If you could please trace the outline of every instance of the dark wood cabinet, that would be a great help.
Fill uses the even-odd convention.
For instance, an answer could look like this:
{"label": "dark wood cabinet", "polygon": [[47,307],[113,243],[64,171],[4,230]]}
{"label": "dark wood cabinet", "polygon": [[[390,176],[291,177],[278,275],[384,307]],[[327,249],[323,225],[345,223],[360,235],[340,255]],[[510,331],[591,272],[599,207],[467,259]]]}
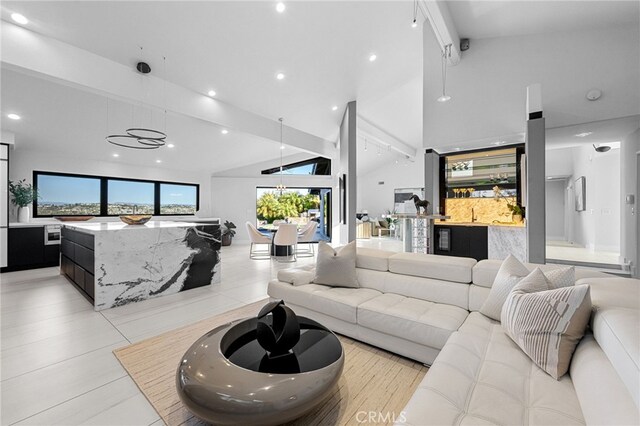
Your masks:
{"label": "dark wood cabinet", "polygon": [[62,257],[61,272],[87,297],[93,302],[95,291],[95,280],[94,275],[95,264],[94,239],[93,235],[83,233],[63,227],[61,245]]}
{"label": "dark wood cabinet", "polygon": [[7,272],[14,271],[58,266],[60,261],[59,257],[60,251],[60,245],[45,245],[45,230],[44,226],[28,226],[24,227],[9,227],[8,232],[7,267],[2,269],[2,272]]}
{"label": "dark wood cabinet", "polygon": [[445,255],[460,257],[469,257],[478,260],[488,259],[488,228],[485,226],[457,226],[435,225],[435,241],[434,254]]}

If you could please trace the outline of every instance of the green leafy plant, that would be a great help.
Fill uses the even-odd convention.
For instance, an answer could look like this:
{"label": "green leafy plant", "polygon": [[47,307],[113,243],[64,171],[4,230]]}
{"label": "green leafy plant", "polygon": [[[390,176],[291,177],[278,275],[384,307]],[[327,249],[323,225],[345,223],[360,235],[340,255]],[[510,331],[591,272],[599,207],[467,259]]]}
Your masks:
{"label": "green leafy plant", "polygon": [[499,201],[501,198],[505,200],[507,204],[507,207],[513,215],[519,215],[523,217],[525,216],[525,208],[517,203],[511,203],[511,201],[502,194],[502,191],[499,186],[494,186],[493,188],[495,201]]}
{"label": "green leafy plant", "polygon": [[9,190],[12,196],[12,201],[16,206],[21,207],[26,207],[33,203],[33,201],[39,198],[36,190],[32,184],[27,184],[25,178],[17,182],[9,181]]}
{"label": "green leafy plant", "polygon": [[271,224],[275,220],[283,220],[289,217],[299,217],[301,213],[305,212],[309,210],[319,208],[320,204],[320,200],[319,196],[311,194],[302,195],[296,192],[285,192],[281,194],[274,192],[266,192],[257,200],[256,207],[257,216],[259,220],[264,220]]}
{"label": "green leafy plant", "polygon": [[386,222],[387,220],[388,225],[396,224],[398,220],[397,218],[393,217],[397,213],[395,209],[392,211],[387,209],[386,211],[385,218]]}
{"label": "green leafy plant", "polygon": [[227,221],[223,224],[223,230],[222,235],[230,235],[230,237],[234,237],[236,233],[235,228],[236,230],[236,226],[233,222]]}

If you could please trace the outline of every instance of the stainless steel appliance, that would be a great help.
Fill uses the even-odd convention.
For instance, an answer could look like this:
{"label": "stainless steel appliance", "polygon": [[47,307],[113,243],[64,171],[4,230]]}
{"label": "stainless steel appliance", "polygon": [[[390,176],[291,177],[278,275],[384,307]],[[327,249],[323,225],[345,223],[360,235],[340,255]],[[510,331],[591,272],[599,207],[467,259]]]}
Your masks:
{"label": "stainless steel appliance", "polygon": [[9,147],[5,144],[0,144],[0,267],[6,267],[8,264],[8,232],[9,210],[9,193],[8,189],[9,169]]}
{"label": "stainless steel appliance", "polygon": [[61,225],[44,225],[44,245],[57,245],[61,244]]}

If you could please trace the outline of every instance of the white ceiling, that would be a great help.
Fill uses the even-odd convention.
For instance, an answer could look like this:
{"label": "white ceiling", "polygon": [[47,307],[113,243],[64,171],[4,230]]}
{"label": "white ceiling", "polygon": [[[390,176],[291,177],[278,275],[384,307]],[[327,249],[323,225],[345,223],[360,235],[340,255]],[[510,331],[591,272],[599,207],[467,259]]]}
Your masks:
{"label": "white ceiling", "polygon": [[[423,56],[421,28],[411,29],[413,1],[287,1],[285,14],[275,13],[275,2],[217,1],[182,2],[174,1],[3,1],[1,18],[9,21],[11,12],[19,12],[31,19],[27,28],[132,67],[140,58],[151,64],[154,75],[200,93],[215,89],[218,99],[272,119],[283,116],[289,126],[335,141],[346,102],[358,100],[358,113],[387,133],[412,146],[422,148],[423,106]],[[87,156],[108,157],[112,149],[103,141],[107,98],[3,70],[2,105],[23,110],[24,119],[16,123],[2,117],[3,129],[15,132],[24,146],[36,149],[67,149],[85,152]],[[459,34],[473,39],[609,27],[638,21],[638,2],[612,1],[452,1],[447,3]],[[249,135],[230,134],[223,137],[216,126],[191,118],[175,115],[169,116],[168,132],[178,147],[164,161],[167,166],[216,172],[274,158],[273,144]],[[358,141],[360,175],[402,157],[393,153],[380,154]],[[438,53],[434,53],[424,69],[430,83],[440,86]],[[125,122],[131,107],[111,100],[112,114]],[[451,90],[461,90],[461,65],[451,70]],[[149,158],[141,153],[130,153],[116,160],[136,164]],[[508,130],[510,134],[496,139],[521,140],[520,128]],[[466,142],[464,149],[493,142],[484,138]],[[473,46],[464,63],[482,51]],[[282,82],[274,78],[277,71],[287,74]],[[367,58],[374,51],[379,58],[371,64]],[[196,157],[187,155],[187,151],[202,153]],[[161,56],[167,56],[165,72]],[[463,84],[477,85],[471,78]],[[456,102],[465,100],[458,94]]]}
{"label": "white ceiling", "polygon": [[[616,142],[621,142],[625,137],[633,132],[640,127],[640,116],[636,115],[617,119],[598,121],[576,125],[547,129],[546,134],[546,145],[548,150],[567,148],[595,144],[596,146],[600,144],[610,144]],[[591,134],[581,137],[575,135],[592,132]]]}
{"label": "white ceiling", "polygon": [[[143,166],[157,167],[156,160],[161,160],[163,168],[212,172],[256,163],[265,159],[280,157],[279,144],[263,139],[231,131],[225,135],[221,134],[222,129],[208,122],[181,115],[167,114],[165,128],[164,117],[161,112],[125,103],[67,86],[8,70],[1,69],[3,113],[9,111],[22,115],[20,120],[12,120],[3,115],[0,124],[2,129],[16,134],[17,149],[50,152],[54,155],[125,163]],[[168,135],[167,143],[173,143],[175,148],[164,148],[152,151],[144,151],[120,148],[106,143],[104,137],[109,134],[119,134],[136,124],[148,125],[165,130]],[[300,151],[287,146],[287,154],[293,154]],[[121,155],[117,158],[113,157],[114,152]]]}
{"label": "white ceiling", "polygon": [[458,32],[460,36],[473,39],[570,31],[589,30],[597,28],[610,28],[623,23],[634,23],[638,21],[640,14],[640,2],[636,1],[494,1],[459,0],[447,3]]}
{"label": "white ceiling", "polygon": [[[280,14],[275,11],[275,2],[215,1],[189,2],[167,1],[118,2],[110,1],[49,1],[15,2],[2,2],[2,17],[6,20],[12,11],[20,12],[30,20],[29,29],[132,67],[142,58],[151,65],[156,75],[165,76],[161,57],[166,56],[166,78],[172,82],[202,93],[214,88],[218,98],[246,110],[271,118],[284,117],[291,126],[326,139],[335,140],[346,102],[357,100],[363,107],[384,97],[392,90],[421,75],[422,62],[421,31],[411,28],[413,3],[409,1],[321,2],[287,2],[286,12]],[[287,74],[282,82],[274,78],[278,71]],[[379,59],[370,63],[368,57],[374,51]],[[330,108],[334,105],[340,106],[336,112]]]}

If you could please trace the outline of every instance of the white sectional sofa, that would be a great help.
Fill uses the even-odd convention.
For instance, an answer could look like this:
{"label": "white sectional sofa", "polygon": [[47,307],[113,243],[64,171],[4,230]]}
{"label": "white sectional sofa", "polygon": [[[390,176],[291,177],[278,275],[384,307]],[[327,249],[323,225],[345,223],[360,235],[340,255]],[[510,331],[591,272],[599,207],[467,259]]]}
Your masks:
{"label": "white sectional sofa", "polygon": [[[536,366],[504,332],[501,325],[478,312],[489,292],[501,262],[490,260],[477,262],[473,259],[391,252],[369,249],[358,249],[357,266],[358,288],[331,287],[312,283],[314,273],[311,267],[280,271],[278,278],[269,282],[268,293],[273,299],[283,299],[295,312],[315,319],[337,332],[432,366],[403,412],[404,425],[493,424],[515,425],[586,424],[640,424],[640,281],[614,277],[598,272],[576,269],[577,282],[590,285],[594,310],[591,330],[578,345],[568,374],[557,381]],[[556,265],[543,265],[542,270],[560,267]],[[538,265],[526,265],[531,269]]]}

